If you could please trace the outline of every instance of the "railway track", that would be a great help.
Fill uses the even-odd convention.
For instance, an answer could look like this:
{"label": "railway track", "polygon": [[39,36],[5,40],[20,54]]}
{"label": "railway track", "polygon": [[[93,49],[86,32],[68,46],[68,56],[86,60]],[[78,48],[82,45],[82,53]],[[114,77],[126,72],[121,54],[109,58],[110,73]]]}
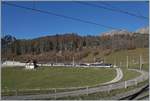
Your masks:
{"label": "railway track", "polygon": [[[146,93],[149,92],[149,84],[145,85],[145,86],[140,89],[142,90],[137,91],[139,92],[133,93],[134,94],[118,99],[121,100],[139,100],[149,96],[150,95]],[[143,93],[144,93],[144,94],[143,95]]]}

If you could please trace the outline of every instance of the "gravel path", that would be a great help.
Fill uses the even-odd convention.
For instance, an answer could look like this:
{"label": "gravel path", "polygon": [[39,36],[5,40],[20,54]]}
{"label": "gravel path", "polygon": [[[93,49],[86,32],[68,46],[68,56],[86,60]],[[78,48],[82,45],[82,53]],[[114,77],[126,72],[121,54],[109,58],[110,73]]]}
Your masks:
{"label": "gravel path", "polygon": [[117,71],[116,75],[117,74],[115,78],[112,80],[108,82],[104,83],[102,83],[102,85],[111,84],[111,83],[115,83],[119,81],[123,78],[123,73],[121,69],[122,68],[116,68],[116,73]]}

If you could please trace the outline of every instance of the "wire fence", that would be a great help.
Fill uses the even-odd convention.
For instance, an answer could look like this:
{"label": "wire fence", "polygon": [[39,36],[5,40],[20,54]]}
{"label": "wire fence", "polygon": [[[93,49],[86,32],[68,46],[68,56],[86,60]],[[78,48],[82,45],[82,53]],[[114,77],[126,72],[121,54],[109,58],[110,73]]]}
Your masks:
{"label": "wire fence", "polygon": [[120,55],[116,56],[118,55],[114,56],[109,56],[109,57],[105,59],[106,63],[110,63],[117,66],[121,68],[133,68],[146,70],[149,68],[147,68],[149,64],[149,58],[148,54],[142,53],[144,54],[140,54],[138,55],[133,53],[131,54],[127,54],[126,52],[125,56],[123,53],[120,57]]}

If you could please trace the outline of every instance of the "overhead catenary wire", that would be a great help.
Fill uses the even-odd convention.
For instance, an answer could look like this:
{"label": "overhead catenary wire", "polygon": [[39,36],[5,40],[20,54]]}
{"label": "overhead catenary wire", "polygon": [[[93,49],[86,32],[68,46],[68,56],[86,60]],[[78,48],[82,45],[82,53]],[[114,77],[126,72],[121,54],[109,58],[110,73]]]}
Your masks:
{"label": "overhead catenary wire", "polygon": [[[121,9],[118,7],[117,7],[105,2],[99,2],[103,5],[108,6],[112,8],[113,9],[118,10],[118,9],[125,12],[131,13],[131,12]],[[137,11],[136,15],[146,17],[142,15],[140,11],[136,8],[136,13]],[[135,14],[135,13],[134,12],[134,14]],[[137,15],[137,13],[138,13],[138,14]],[[148,17],[147,16],[147,18],[148,18]]]}
{"label": "overhead catenary wire", "polygon": [[136,17],[142,19],[148,20],[150,18],[143,16],[131,13],[130,12],[119,9],[109,8],[108,7],[95,4],[83,1],[76,1],[74,2],[78,3],[89,6],[94,7],[95,7],[108,10],[110,11],[117,12],[125,14]]}
{"label": "overhead catenary wire", "polygon": [[[82,1],[75,1],[78,3],[85,5],[89,5],[89,6],[101,8],[112,11],[117,12],[123,13],[128,15],[137,17],[143,19],[147,19],[148,21],[149,18],[142,15],[138,15],[127,11],[122,10],[118,8],[117,9],[113,7],[114,8],[110,8],[103,6],[99,5],[86,2]],[[103,4],[104,4],[104,3],[103,2]],[[106,3],[105,4],[106,6]],[[108,5],[108,4],[107,3],[107,5]],[[112,7],[112,6],[111,5],[111,7]]]}
{"label": "overhead catenary wire", "polygon": [[64,18],[76,21],[80,21],[79,22],[91,24],[103,27],[103,28],[112,29],[119,30],[123,30],[119,28],[117,28],[110,26],[105,25],[90,21],[84,20],[83,20],[79,18],[68,16],[62,14],[56,13],[49,11],[39,9],[35,8],[37,9],[34,8],[22,6],[16,4],[5,2],[3,2],[3,4],[16,7],[20,8],[34,11],[38,12],[52,15]]}

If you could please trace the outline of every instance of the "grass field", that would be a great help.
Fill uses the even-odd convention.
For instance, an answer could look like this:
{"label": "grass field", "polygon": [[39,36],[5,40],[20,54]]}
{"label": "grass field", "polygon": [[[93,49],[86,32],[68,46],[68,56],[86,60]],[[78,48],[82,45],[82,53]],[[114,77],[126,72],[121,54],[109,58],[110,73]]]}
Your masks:
{"label": "grass field", "polygon": [[[17,91],[19,95],[33,94],[50,93],[54,93],[54,89],[46,89],[49,88],[55,88],[66,87],[70,87],[74,86],[75,87],[82,86],[86,86],[86,85],[90,86],[101,83],[106,82],[111,80],[115,77],[116,73],[114,69],[110,68],[109,69],[103,68],[66,68],[62,67],[52,68],[48,67],[42,68],[35,70],[26,70],[22,68],[16,67],[12,68],[6,67],[7,68],[2,68],[2,90],[4,90],[5,91],[1,94],[4,96],[5,95],[15,95],[16,93],[16,91],[11,91],[13,90],[21,89],[18,91]],[[134,71],[126,70],[128,69],[123,69],[123,73],[124,75],[122,80],[120,81],[128,80],[136,77],[140,75],[140,73]],[[57,89],[57,92],[68,91],[67,89]],[[41,89],[39,90],[22,90],[24,89]],[[10,91],[7,91],[7,89],[10,90]]]}
{"label": "grass field", "polygon": [[148,71],[149,67],[149,49],[147,48],[137,48],[139,49],[131,50],[124,50],[116,52],[113,53],[105,57],[105,61],[106,63],[110,63],[115,64],[122,68],[128,68],[126,67],[127,61],[127,57],[128,55],[128,60],[129,68],[139,68],[140,66],[140,56],[141,56],[144,69],[143,67],[143,69]]}
{"label": "grass field", "polygon": [[97,84],[106,82],[111,80],[116,76],[116,72],[114,69],[110,69],[100,68],[101,69],[95,68],[66,68],[62,67],[52,68],[41,68],[37,70],[26,70],[22,68],[11,68],[5,67],[7,68],[2,68],[2,89],[8,88],[9,89],[20,89],[33,88],[31,89],[38,88],[50,88],[69,87],[75,87],[84,86],[88,85],[89,86]]}
{"label": "grass field", "polygon": [[129,80],[137,77],[141,75],[139,72],[129,70],[125,69],[122,69],[123,73],[123,77],[122,81]]}
{"label": "grass field", "polygon": [[[88,86],[94,85],[100,83],[106,82],[112,80],[115,76],[116,75],[114,70],[113,69],[109,69],[107,70],[103,68],[99,69],[85,68],[87,69],[77,69],[77,68],[73,70],[74,69],[69,68],[71,70],[67,70],[68,68],[48,68],[36,70],[27,70],[19,68],[3,68],[2,71],[2,89],[7,88],[11,89],[28,88],[50,88],[69,87],[74,87],[83,86],[90,85]],[[123,77],[122,81],[132,79],[140,75],[140,73],[134,71],[126,70],[128,69],[123,69]]]}
{"label": "grass field", "polygon": [[140,62],[140,57],[141,55],[143,66],[143,70],[149,71],[149,48],[136,48],[138,49],[130,50],[122,50],[114,52],[111,53],[111,54],[104,56],[103,52],[98,52],[100,53],[95,56],[92,55],[94,54],[90,53],[87,57],[86,56],[83,60],[89,61],[88,60],[95,62],[94,61],[94,56],[96,58],[99,58],[104,59],[104,62],[107,63],[115,64],[120,67],[122,68],[126,68],[127,61],[127,57],[128,55],[128,60],[129,68],[138,68],[139,70]]}

